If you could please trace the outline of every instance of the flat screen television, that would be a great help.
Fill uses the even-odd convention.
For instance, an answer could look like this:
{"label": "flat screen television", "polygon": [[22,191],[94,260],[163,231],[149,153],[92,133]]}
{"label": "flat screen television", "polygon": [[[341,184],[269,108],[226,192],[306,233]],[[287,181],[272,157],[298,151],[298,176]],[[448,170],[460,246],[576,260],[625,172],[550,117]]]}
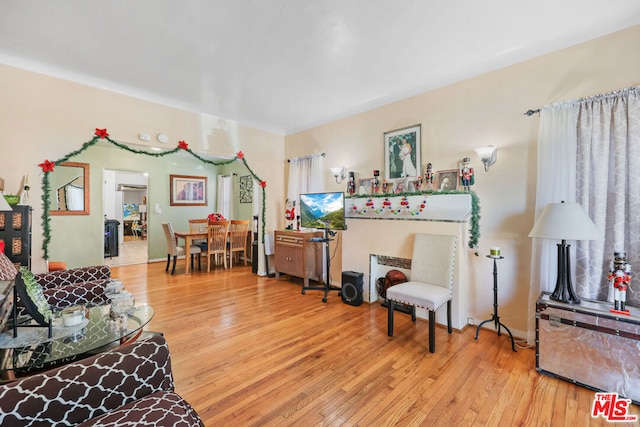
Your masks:
{"label": "flat screen television", "polygon": [[300,215],[301,227],[308,228],[332,230],[346,230],[345,205],[345,197],[343,192],[324,192],[322,193],[314,193],[300,194]]}

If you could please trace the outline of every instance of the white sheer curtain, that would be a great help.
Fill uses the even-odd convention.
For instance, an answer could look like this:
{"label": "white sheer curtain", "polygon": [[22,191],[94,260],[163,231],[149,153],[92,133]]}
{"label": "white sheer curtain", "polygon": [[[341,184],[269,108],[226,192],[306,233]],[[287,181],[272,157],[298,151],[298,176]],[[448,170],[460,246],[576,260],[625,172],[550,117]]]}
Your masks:
{"label": "white sheer curtain", "polygon": [[[599,229],[604,232],[604,240],[572,242],[572,263],[575,290],[579,297],[608,301],[611,290],[606,277],[614,251],[626,251],[629,263],[640,268],[640,176],[637,172],[640,168],[640,105],[637,87],[590,98],[551,105],[541,109],[538,145],[538,167],[536,201],[536,220],[546,203],[564,201],[580,203]],[[533,344],[535,330],[535,303],[541,291],[553,291],[557,271],[556,242],[533,239],[529,308],[528,341]],[[640,291],[628,290],[627,301],[629,305],[640,306]]]}
{"label": "white sheer curtain", "polygon": [[79,187],[74,186],[69,184],[65,187],[66,193],[66,205],[67,210],[71,210],[75,211],[80,210],[84,210],[84,189]]}
{"label": "white sheer curtain", "polygon": [[306,156],[293,158],[290,160],[287,198],[292,201],[296,201],[296,213],[298,213],[298,200],[299,194],[317,192],[323,191],[323,182],[322,178],[323,164],[323,154],[314,154]]}
{"label": "white sheer curtain", "polygon": [[217,178],[218,183],[217,200],[217,211],[215,212],[222,214],[227,219],[234,219],[237,211],[237,199],[236,195],[238,186],[237,182],[238,180],[236,174],[230,175],[218,175]]}
{"label": "white sheer curtain", "polygon": [[[538,140],[537,189],[536,194],[535,221],[548,203],[569,202],[575,202],[575,183],[577,132],[576,127],[579,107],[574,103],[564,103],[543,107],[540,112],[540,126]],[[531,278],[529,295],[528,332],[528,341],[531,345],[535,339],[535,306],[541,292],[553,290],[557,273],[557,242],[539,239],[533,239],[532,245],[531,272]],[[575,261],[570,264],[575,267]],[[576,252],[572,251],[573,258]]]}

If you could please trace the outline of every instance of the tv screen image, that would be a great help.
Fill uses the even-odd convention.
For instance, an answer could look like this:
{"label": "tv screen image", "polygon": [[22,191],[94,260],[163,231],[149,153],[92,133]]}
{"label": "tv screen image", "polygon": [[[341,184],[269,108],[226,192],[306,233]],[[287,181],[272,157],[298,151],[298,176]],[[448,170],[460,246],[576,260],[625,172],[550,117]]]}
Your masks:
{"label": "tv screen image", "polygon": [[309,193],[300,195],[300,213],[301,227],[308,228],[336,230],[346,230],[345,207],[345,200],[343,192],[325,192],[323,193]]}

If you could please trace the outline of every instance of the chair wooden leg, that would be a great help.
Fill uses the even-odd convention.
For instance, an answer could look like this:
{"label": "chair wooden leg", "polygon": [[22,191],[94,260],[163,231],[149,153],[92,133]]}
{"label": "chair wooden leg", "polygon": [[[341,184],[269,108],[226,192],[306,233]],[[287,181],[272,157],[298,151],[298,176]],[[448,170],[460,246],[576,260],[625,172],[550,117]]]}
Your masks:
{"label": "chair wooden leg", "polygon": [[393,336],[394,322],[394,301],[390,300],[387,300],[388,310],[388,336],[391,337]]}
{"label": "chair wooden leg", "polygon": [[450,299],[447,303],[447,319],[448,333],[451,334],[452,332],[451,312],[451,301]]}
{"label": "chair wooden leg", "polygon": [[177,255],[174,255],[173,260],[173,265],[171,273],[172,275],[175,274],[175,270],[177,261]]}
{"label": "chair wooden leg", "polygon": [[435,311],[429,310],[429,349],[430,353],[434,353],[435,351]]}
{"label": "chair wooden leg", "polygon": [[167,273],[170,265],[171,256],[169,253],[167,256],[167,262],[165,270]]}

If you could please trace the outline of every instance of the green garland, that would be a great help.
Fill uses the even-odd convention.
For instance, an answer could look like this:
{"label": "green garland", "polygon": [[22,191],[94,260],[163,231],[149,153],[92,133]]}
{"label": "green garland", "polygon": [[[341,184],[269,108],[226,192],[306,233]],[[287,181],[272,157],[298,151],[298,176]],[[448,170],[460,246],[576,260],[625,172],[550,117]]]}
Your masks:
{"label": "green garland", "polygon": [[204,158],[191,150],[184,141],[180,141],[178,146],[171,150],[160,152],[151,152],[144,150],[135,149],[111,139],[105,129],[96,129],[96,134],[91,140],[86,142],[77,150],[71,152],[54,162],[46,161],[39,165],[43,170],[44,175],[42,181],[42,199],[43,211],[42,215],[43,241],[42,247],[45,261],[49,259],[49,246],[51,239],[51,230],[49,209],[50,207],[50,179],[49,174],[53,171],[53,167],[67,161],[71,158],[80,154],[101,140],[106,141],[117,147],[135,154],[140,154],[155,157],[162,157],[177,153],[181,151],[185,151],[204,163],[216,166],[223,166],[231,163],[235,161],[241,160],[253,178],[259,182],[262,188],[262,208],[261,217],[263,225],[261,235],[262,242],[264,243],[266,218],[266,182],[261,180],[248,165],[243,153],[239,151],[234,158],[224,161],[214,161]]}
{"label": "green garland", "polygon": [[480,206],[479,199],[476,193],[471,190],[467,191],[457,190],[446,190],[438,191],[429,190],[425,191],[396,193],[392,195],[388,194],[369,194],[361,196],[357,195],[347,196],[347,198],[360,198],[364,197],[369,198],[386,198],[391,196],[396,197],[426,195],[460,194],[471,194],[471,212],[468,247],[474,250],[474,254],[478,257],[478,243],[480,235],[479,225],[480,213]]}

